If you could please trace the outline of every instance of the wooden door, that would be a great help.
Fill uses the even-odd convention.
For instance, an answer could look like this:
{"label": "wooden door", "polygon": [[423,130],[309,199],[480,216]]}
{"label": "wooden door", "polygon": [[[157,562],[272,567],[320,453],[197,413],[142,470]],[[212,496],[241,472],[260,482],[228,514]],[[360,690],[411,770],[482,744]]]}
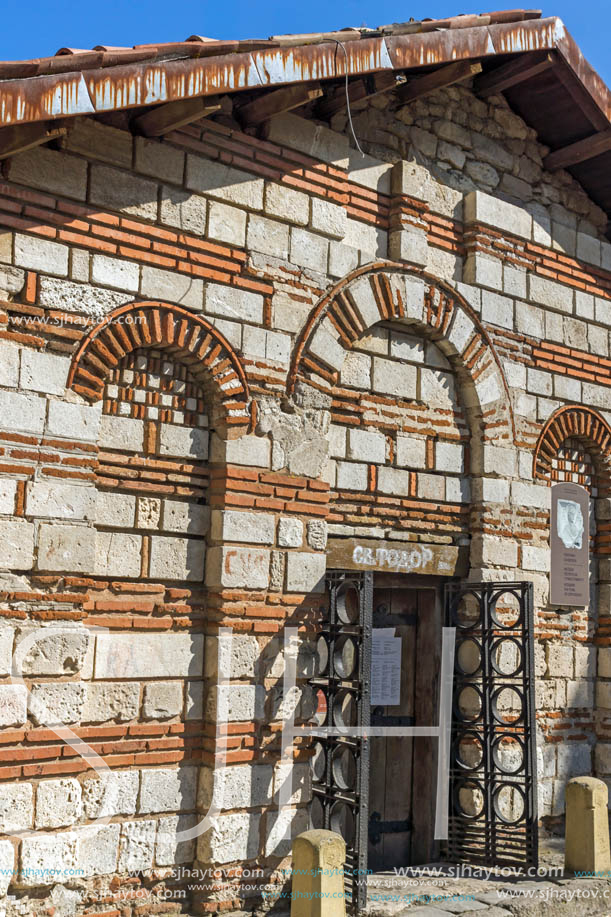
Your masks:
{"label": "wooden door", "polygon": [[[405,736],[372,737],[370,763],[368,867],[376,872],[435,860],[434,828],[437,739]],[[401,680],[400,703],[392,706],[371,708],[371,725],[408,726],[437,726],[438,679],[441,653],[441,622],[435,589],[405,588],[405,577],[397,578],[402,585],[395,585],[387,578],[374,581],[373,606],[373,628],[394,628],[395,636],[401,637]]]}

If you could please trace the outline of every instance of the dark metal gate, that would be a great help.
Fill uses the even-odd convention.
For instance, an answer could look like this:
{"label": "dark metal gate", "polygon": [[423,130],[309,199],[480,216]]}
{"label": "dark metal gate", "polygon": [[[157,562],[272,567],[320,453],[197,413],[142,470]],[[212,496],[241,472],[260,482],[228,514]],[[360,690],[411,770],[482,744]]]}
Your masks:
{"label": "dark metal gate", "polygon": [[326,578],[329,602],[319,635],[316,676],[310,681],[318,697],[317,722],[324,730],[314,739],[312,821],[313,827],[336,831],[345,838],[347,850],[345,888],[348,903],[354,912],[365,906],[367,889],[366,881],[369,777],[369,740],[365,736],[349,733],[369,726],[370,708],[369,703],[371,659],[372,573],[350,572],[330,572]]}
{"label": "dark metal gate", "polygon": [[537,864],[537,816],[532,583],[447,584],[445,588],[447,625],[456,628],[456,643],[450,771],[451,782],[448,853],[450,860],[521,866]]}

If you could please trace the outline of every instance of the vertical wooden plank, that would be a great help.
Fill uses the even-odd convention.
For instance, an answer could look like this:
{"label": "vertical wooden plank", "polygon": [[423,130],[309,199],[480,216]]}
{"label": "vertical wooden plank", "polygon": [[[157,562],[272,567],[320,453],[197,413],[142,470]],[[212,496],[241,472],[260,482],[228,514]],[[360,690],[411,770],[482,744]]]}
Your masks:
{"label": "vertical wooden plank", "polygon": [[[438,725],[439,672],[441,659],[441,613],[435,590],[423,590],[418,592],[418,632],[416,653],[415,686],[415,707],[416,725]],[[435,858],[434,828],[436,793],[438,738],[419,737],[414,739],[413,796],[414,800],[413,817],[412,864],[416,865],[429,862]]]}
{"label": "vertical wooden plank", "polygon": [[[380,819],[384,819],[386,783],[386,740],[381,737],[372,737],[370,744],[369,806],[369,819],[375,813],[379,814]],[[377,871],[384,870],[384,842],[383,838],[376,844],[368,843],[368,868]],[[373,598],[373,626],[376,627],[376,611],[385,604],[390,609],[390,589],[374,589]]]}

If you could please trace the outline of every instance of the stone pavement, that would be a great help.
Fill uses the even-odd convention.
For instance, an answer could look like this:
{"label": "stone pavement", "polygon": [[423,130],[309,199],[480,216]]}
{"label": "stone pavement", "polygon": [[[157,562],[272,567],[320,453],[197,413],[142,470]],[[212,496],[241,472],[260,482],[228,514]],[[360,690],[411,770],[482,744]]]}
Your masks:
{"label": "stone pavement", "polygon": [[538,878],[511,875],[509,870],[495,870],[478,872],[477,867],[464,867],[462,874],[457,874],[458,867],[453,864],[438,863],[423,867],[412,875],[398,875],[392,871],[369,876],[367,917],[449,917],[453,914],[463,917],[561,917],[565,915],[611,917],[611,879],[579,879],[563,876],[564,841],[560,838],[543,837],[540,848],[540,872],[550,871]]}

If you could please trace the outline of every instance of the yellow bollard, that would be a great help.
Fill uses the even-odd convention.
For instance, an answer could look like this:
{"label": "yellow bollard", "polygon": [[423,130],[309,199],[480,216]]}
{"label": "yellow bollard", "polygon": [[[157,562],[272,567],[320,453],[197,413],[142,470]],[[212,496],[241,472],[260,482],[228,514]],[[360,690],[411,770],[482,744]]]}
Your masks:
{"label": "yellow bollard", "polygon": [[566,872],[591,871],[602,872],[607,871],[611,868],[610,856],[608,814],[608,790],[604,781],[591,777],[576,777],[568,781],[565,794],[566,806],[565,866]]}
{"label": "yellow bollard", "polygon": [[292,876],[291,917],[345,917],[346,912],[344,888],[344,869],[346,853],[345,842],[340,835],[328,830],[314,829],[296,836],[293,845]]}

